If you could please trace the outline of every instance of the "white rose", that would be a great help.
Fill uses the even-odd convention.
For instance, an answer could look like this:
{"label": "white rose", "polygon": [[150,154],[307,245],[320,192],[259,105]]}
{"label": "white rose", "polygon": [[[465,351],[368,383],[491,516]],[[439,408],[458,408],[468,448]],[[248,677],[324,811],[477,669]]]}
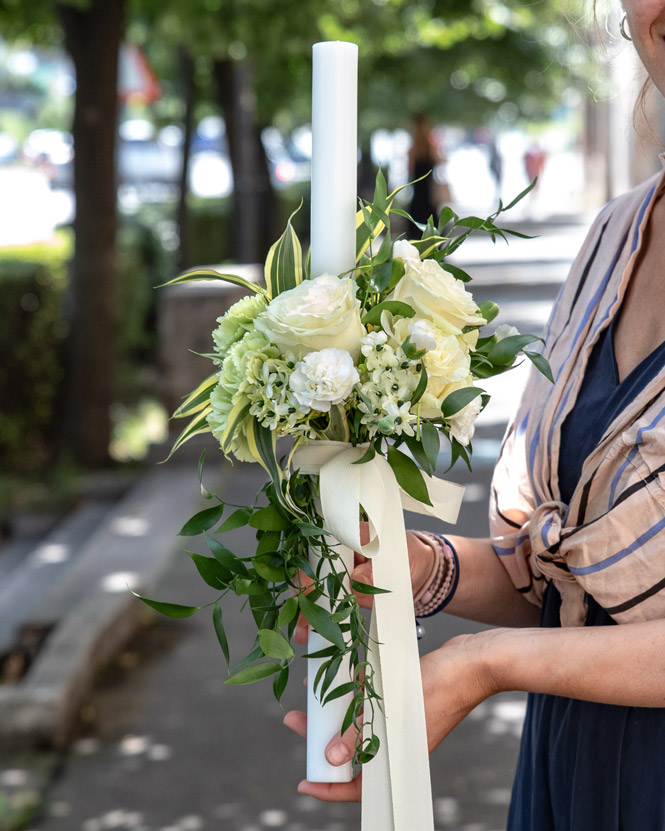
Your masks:
{"label": "white rose", "polygon": [[420,261],[420,255],[417,248],[404,239],[402,239],[395,242],[392,250],[393,258],[398,258],[403,260],[414,259]]}
{"label": "white rose", "polygon": [[339,348],[327,348],[316,352],[311,352],[298,362],[289,380],[289,385],[299,404],[323,412],[329,412],[332,405],[340,404],[349,396],[355,385],[361,380],[350,353]]}
{"label": "white rose", "polygon": [[507,337],[518,335],[520,334],[519,330],[515,327],[507,324],[501,324],[495,329],[494,335],[496,338],[497,342]]}
{"label": "white rose", "polygon": [[459,335],[466,326],[478,326],[485,323],[471,293],[464,289],[463,283],[444,270],[435,260],[429,259],[422,261],[407,259],[405,263],[405,274],[397,285],[390,299],[405,302],[415,310],[416,315],[432,322],[446,333]]}
{"label": "white rose", "polygon": [[473,437],[475,430],[475,422],[482,408],[482,401],[481,396],[477,396],[467,405],[452,417],[449,422],[451,435],[462,445],[467,446]]}
{"label": "white rose", "polygon": [[428,351],[436,348],[437,343],[435,337],[433,327],[426,320],[417,320],[408,324],[408,329],[412,342],[418,350],[423,350]]}
{"label": "white rose", "polygon": [[326,274],[311,280],[305,280],[293,289],[283,292],[271,301],[265,311],[256,318],[254,325],[282,350],[296,352],[300,357],[312,351],[333,348],[347,350],[356,361],[360,353],[360,340],[366,333],[360,318],[360,302],[355,298],[356,286],[351,278],[340,278]]}

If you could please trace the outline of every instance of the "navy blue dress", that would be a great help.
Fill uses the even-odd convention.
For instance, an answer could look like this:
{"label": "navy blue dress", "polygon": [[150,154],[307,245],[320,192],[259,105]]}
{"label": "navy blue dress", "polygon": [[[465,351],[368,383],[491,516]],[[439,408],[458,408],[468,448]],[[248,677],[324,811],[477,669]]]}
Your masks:
{"label": "navy blue dress", "polygon": [[[608,705],[543,694],[529,695],[507,831],[665,831],[665,709]],[[612,420],[665,365],[665,341],[620,383],[613,348],[613,324],[604,331],[593,350],[575,406],[563,424],[558,472],[562,502],[569,504],[586,456],[597,445]],[[551,582],[544,592],[540,626],[560,627],[560,595]],[[616,625],[609,615],[588,595],[587,626]]]}

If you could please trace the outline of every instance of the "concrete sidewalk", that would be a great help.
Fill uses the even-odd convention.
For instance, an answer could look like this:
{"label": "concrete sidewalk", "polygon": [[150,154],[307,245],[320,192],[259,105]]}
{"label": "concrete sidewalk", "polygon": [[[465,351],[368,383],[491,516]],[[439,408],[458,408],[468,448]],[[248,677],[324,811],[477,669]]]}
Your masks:
{"label": "concrete sidewalk", "polygon": [[[280,724],[285,710],[304,707],[304,662],[296,664],[282,708],[273,700],[270,681],[243,688],[223,687],[226,671],[208,612],[203,612],[183,622],[156,617],[100,678],[78,734],[45,803],[42,816],[28,826],[33,831],[101,831],[113,828],[140,831],[189,831],[203,830],[248,831],[279,827],[288,831],[342,831],[359,827],[359,806],[321,804],[296,793],[296,784],[304,775],[305,745]],[[523,708],[523,696],[510,694],[483,703],[449,738],[431,760],[437,830],[498,831],[503,828]],[[182,555],[155,594],[161,599],[199,605],[210,598],[188,557]],[[482,489],[490,466],[476,466],[473,490],[463,509],[456,532],[476,535],[485,533]],[[263,481],[262,473],[249,465],[227,470],[226,491],[239,504],[250,502]],[[460,631],[476,631],[475,625],[443,616],[429,623],[421,645],[426,652]],[[252,631],[235,598],[223,610],[230,642],[251,645]],[[250,551],[254,540],[244,529],[228,535],[227,545],[237,552]]]}

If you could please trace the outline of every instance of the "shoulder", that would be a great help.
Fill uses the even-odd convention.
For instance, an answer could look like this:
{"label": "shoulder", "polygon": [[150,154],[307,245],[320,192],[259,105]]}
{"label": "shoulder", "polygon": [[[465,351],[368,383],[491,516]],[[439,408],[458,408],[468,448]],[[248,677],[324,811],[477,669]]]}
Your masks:
{"label": "shoulder", "polygon": [[615,225],[621,225],[629,227],[640,214],[644,212],[664,177],[665,173],[658,173],[633,188],[629,191],[619,196],[607,203],[597,216],[591,228],[591,232],[600,227],[604,227],[608,224]]}
{"label": "shoulder", "polygon": [[[634,233],[640,226],[646,211],[665,175],[664,173],[659,173],[607,203],[593,221],[571,269],[568,280],[569,290],[580,281],[594,283],[593,278],[587,281],[590,270],[605,274],[615,266],[626,243],[634,238]],[[576,289],[572,289],[576,297]]]}

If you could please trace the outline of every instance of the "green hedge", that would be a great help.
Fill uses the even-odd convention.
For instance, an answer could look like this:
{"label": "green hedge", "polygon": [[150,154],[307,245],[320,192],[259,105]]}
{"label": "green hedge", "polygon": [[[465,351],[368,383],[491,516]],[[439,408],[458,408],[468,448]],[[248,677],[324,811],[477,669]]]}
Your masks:
{"label": "green hedge", "polygon": [[0,372],[0,470],[33,470],[49,459],[53,436],[55,408],[63,375],[62,348],[67,332],[62,313],[62,302],[66,281],[66,264],[71,255],[72,235],[61,231],[52,242],[0,251],[0,352],[3,356]]}

